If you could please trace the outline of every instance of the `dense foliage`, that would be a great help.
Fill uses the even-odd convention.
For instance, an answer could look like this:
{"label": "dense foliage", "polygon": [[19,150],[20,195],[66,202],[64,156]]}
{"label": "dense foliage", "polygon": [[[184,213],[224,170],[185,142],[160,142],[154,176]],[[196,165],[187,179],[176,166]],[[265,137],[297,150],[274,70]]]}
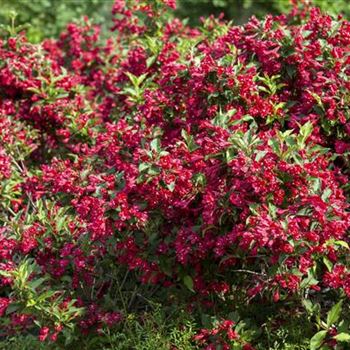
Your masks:
{"label": "dense foliage", "polygon": [[198,29],[192,29],[167,14],[175,6],[175,0],[146,1],[116,0],[113,7],[113,27],[108,41],[99,40],[99,28],[86,20],[80,24],[69,24],[58,40],[48,39],[39,44],[30,44],[14,25],[7,27],[7,35],[0,43],[0,319],[3,347],[23,349],[41,348],[35,339],[43,343],[44,349],[131,349],[342,349],[350,340],[349,322],[350,292],[348,182],[350,141],[349,80],[350,22],[323,14],[319,9],[296,4],[288,15],[251,20],[243,26],[233,26],[213,17],[206,18]]}

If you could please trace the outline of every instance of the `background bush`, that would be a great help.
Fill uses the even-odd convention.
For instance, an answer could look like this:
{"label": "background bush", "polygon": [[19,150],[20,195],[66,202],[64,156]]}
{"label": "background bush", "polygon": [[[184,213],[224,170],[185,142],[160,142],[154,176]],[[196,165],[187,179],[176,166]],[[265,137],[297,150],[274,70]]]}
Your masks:
{"label": "background bush", "polygon": [[108,30],[108,24],[111,20],[111,8],[114,0],[70,0],[66,1],[46,0],[35,0],[31,1],[23,0],[18,0],[14,1],[8,0],[1,1],[0,16],[0,23],[4,24],[8,22],[10,13],[14,11],[18,14],[15,22],[19,25],[23,24],[28,25],[27,34],[29,39],[33,42],[38,42],[47,37],[57,37],[69,22],[75,19],[80,19],[83,15],[93,19],[97,23],[104,25],[104,30]]}
{"label": "background bush", "polygon": [[[108,32],[109,27],[111,23],[111,8],[113,4],[113,0],[69,0],[65,1],[49,0],[35,0],[31,1],[23,0],[2,0],[0,11],[0,23],[7,23],[10,11],[15,11],[18,13],[17,24],[23,24],[30,25],[27,31],[29,39],[33,42],[38,42],[46,37],[57,37],[67,23],[82,16],[86,15],[95,22],[101,24],[104,32]],[[254,15],[260,18],[269,13],[276,14],[285,13],[291,8],[290,0],[178,0],[177,5],[176,16],[183,18],[188,18],[191,25],[198,25],[200,16],[206,17],[212,14],[217,15],[224,13],[226,19],[231,19],[237,24],[241,24],[247,21],[250,16]],[[312,4],[331,14],[336,16],[341,12],[346,18],[350,18],[350,3],[346,0],[312,0]]]}

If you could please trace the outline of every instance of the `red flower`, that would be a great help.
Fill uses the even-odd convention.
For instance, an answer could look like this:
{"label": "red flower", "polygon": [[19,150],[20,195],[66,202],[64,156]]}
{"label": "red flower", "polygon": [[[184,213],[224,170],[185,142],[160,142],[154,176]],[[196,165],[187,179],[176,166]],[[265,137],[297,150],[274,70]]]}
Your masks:
{"label": "red flower", "polygon": [[50,330],[48,327],[44,326],[45,327],[40,328],[39,335],[39,340],[42,342],[46,340],[49,334]]}
{"label": "red flower", "polygon": [[0,317],[4,316],[7,309],[10,303],[10,299],[5,297],[5,298],[3,297],[1,298],[0,299]]}

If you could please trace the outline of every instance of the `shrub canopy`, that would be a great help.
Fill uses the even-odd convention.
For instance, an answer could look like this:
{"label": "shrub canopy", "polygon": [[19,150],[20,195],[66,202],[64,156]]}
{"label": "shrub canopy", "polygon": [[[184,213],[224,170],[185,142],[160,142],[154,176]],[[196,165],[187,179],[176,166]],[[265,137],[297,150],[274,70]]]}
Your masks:
{"label": "shrub canopy", "polygon": [[[275,318],[329,308],[340,300],[347,306],[350,294],[348,253],[349,249],[348,177],[350,124],[349,103],[349,68],[350,22],[322,14],[319,9],[295,6],[290,14],[258,20],[254,17],[244,26],[233,26],[213,17],[205,19],[198,29],[187,28],[181,21],[167,17],[167,8],[176,6],[172,0],[144,2],[116,0],[113,8],[114,24],[108,41],[99,41],[99,28],[86,21],[80,24],[69,24],[58,40],[46,40],[39,44],[30,44],[14,27],[0,43],[0,254],[2,337],[18,334],[38,334],[41,340],[67,346],[92,341],[95,335],[126,322],[126,313],[148,309],[145,300],[152,298],[173,309],[184,305],[203,325],[192,346],[209,349],[249,349],[266,341],[263,335],[246,333],[237,325],[243,317],[255,318],[258,328],[265,322],[257,313],[260,307],[275,310]],[[338,317],[315,339],[335,347],[337,339],[333,329],[340,316],[340,303]],[[206,318],[213,314],[221,321],[210,329]]]}

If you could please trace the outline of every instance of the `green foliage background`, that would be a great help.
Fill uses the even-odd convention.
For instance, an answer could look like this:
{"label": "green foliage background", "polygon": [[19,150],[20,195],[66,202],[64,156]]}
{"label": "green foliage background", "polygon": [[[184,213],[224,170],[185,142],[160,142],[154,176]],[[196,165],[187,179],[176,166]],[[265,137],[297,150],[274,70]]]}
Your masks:
{"label": "green foliage background", "polygon": [[[8,22],[11,11],[16,11],[18,15],[15,23],[29,25],[27,31],[29,39],[33,42],[38,42],[46,37],[57,37],[68,22],[86,15],[91,18],[96,22],[102,25],[103,29],[106,31],[110,25],[111,15],[110,10],[114,0],[0,0],[0,23],[4,24]],[[261,17],[268,13],[277,14],[285,12],[289,9],[290,5],[289,0],[177,0],[178,6],[175,14],[182,18],[188,18],[191,25],[197,25],[200,16],[207,16],[211,14],[219,15],[222,11],[227,19],[232,19],[236,23],[240,24],[246,22],[249,17],[253,15]],[[343,13],[345,17],[350,18],[350,0],[313,0],[312,3],[323,10],[336,16],[340,13]]]}
{"label": "green foliage background", "polygon": [[[276,14],[286,13],[291,8],[290,0],[178,0],[178,14],[182,17],[189,17],[192,24],[196,23],[199,16],[206,16],[212,14],[224,13],[226,18],[231,19],[237,24],[241,24],[245,22],[253,15],[261,17],[269,13]],[[324,11],[336,16],[341,12],[345,17],[350,18],[350,0],[308,0],[314,5],[319,7]]]}
{"label": "green foliage background", "polygon": [[111,8],[113,4],[113,0],[0,0],[0,24],[8,23],[11,12],[14,11],[17,13],[16,22],[17,25],[28,24],[27,32],[29,40],[33,42],[40,42],[43,38],[52,37],[57,37],[68,23],[85,15],[92,18],[96,22],[102,25],[105,30],[107,29],[111,19]]}

